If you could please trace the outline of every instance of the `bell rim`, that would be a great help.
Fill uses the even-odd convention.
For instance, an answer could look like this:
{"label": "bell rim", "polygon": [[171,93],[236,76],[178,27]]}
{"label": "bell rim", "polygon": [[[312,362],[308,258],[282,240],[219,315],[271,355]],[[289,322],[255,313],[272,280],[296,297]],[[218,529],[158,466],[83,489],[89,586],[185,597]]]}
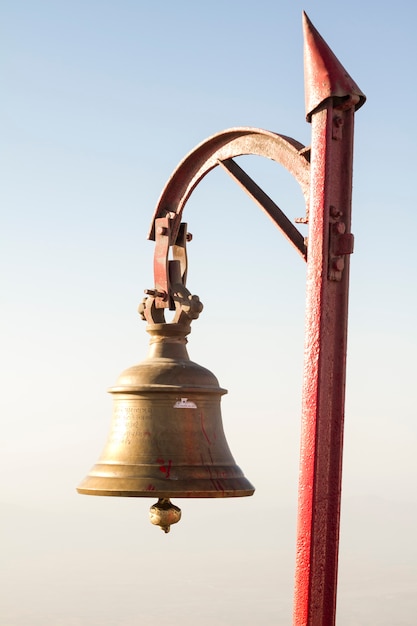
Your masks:
{"label": "bell rim", "polygon": [[[77,488],[78,493],[88,495],[128,497],[193,498],[237,497],[253,495],[255,488],[245,476],[237,465],[229,467],[229,476],[214,477],[197,476],[189,474],[188,477],[182,477],[177,480],[158,478],[147,468],[138,468],[145,471],[142,476],[104,474],[100,466],[96,464]],[[126,465],[118,467],[125,473]],[[109,472],[118,469],[109,467]]]}
{"label": "bell rim", "polygon": [[251,486],[251,488],[238,490],[232,489],[227,489],[220,491],[188,491],[190,492],[182,491],[176,492],[171,490],[161,491],[162,490],[148,491],[133,491],[111,490],[104,490],[90,489],[77,487],[77,492],[81,495],[113,497],[118,497],[159,498],[180,498],[189,499],[193,498],[204,499],[239,497],[248,497],[253,495],[255,491],[255,487]]}

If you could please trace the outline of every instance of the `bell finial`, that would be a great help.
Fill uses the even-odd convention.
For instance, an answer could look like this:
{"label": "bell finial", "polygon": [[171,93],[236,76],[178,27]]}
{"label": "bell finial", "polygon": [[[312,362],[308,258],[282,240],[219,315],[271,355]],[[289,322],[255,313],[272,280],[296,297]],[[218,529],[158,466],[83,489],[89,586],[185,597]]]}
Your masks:
{"label": "bell finial", "polygon": [[151,523],[160,527],[166,533],[170,532],[170,526],[178,522],[181,518],[181,509],[178,507],[172,504],[169,498],[159,498],[157,503],[151,506],[150,511],[150,519]]}

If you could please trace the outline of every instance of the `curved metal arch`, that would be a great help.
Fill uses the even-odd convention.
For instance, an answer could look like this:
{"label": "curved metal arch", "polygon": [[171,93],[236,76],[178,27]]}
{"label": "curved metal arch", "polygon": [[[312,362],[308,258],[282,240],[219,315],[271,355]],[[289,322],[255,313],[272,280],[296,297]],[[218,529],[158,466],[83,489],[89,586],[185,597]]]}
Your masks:
{"label": "curved metal arch", "polygon": [[181,220],[182,212],[188,199],[197,185],[207,173],[223,162],[234,157],[246,155],[259,155],[273,160],[284,166],[295,178],[301,187],[307,206],[309,197],[310,165],[307,155],[308,151],[303,144],[289,137],[262,129],[247,127],[238,127],[223,131],[208,138],[191,151],[178,166],[171,176],[161,194],[154,213],[148,239],[155,240],[155,220],[168,215],[172,216],[172,242],[176,240]]}

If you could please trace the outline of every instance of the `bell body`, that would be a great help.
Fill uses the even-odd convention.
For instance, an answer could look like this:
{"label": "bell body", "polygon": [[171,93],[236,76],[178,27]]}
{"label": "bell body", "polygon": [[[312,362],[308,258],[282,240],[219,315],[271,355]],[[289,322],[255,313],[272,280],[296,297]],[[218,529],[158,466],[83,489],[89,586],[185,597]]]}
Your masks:
{"label": "bell body", "polygon": [[151,337],[149,356],[143,362],[124,371],[110,392],[114,397],[114,410],[109,438],[98,462],[77,489],[80,494],[168,498],[173,497],[224,497],[253,495],[254,489],[233,459],[224,434],[220,406],[221,396],[227,392],[220,387],[216,378],[210,371],[189,360],[186,345],[186,336],[190,331],[189,325],[165,324],[150,324],[147,329]]}

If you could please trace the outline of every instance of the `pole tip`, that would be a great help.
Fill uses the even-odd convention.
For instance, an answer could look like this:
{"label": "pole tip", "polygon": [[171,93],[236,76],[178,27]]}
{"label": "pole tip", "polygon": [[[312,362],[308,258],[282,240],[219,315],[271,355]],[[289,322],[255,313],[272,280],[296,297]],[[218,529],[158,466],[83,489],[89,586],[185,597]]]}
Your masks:
{"label": "pole tip", "polygon": [[353,80],[311,22],[307,15],[303,10],[304,55],[306,119],[310,121],[313,113],[323,107],[329,99],[336,100],[339,104],[343,103],[348,106],[354,106],[356,111],[364,104],[366,97]]}

